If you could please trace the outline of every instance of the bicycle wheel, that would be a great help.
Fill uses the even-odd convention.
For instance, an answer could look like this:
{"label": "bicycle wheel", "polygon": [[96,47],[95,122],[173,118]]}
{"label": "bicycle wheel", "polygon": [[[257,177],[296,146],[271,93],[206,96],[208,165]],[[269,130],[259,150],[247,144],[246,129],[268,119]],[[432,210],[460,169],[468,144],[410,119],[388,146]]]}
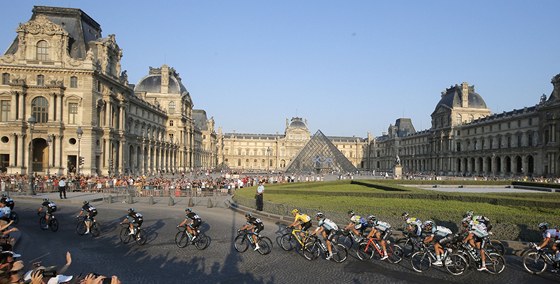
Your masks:
{"label": "bicycle wheel", "polygon": [[402,248],[403,253],[403,257],[408,258],[412,257],[411,256],[414,252],[415,251],[413,242],[408,238],[401,238],[396,241],[396,245],[397,245]]}
{"label": "bicycle wheel", "polygon": [[79,222],[78,222],[76,227],[76,231],[78,235],[84,235],[86,231],[86,227],[85,222],[81,221]]}
{"label": "bicycle wheel", "polygon": [[296,241],[291,233],[287,233],[283,235],[280,240],[281,247],[286,251],[290,251],[295,248],[296,244]]}
{"label": "bicycle wheel", "polygon": [[39,220],[39,224],[41,229],[43,230],[47,230],[48,228],[46,226],[46,221],[44,216],[41,216]]}
{"label": "bicycle wheel", "polygon": [[461,275],[468,269],[469,265],[468,261],[461,255],[459,254],[454,253],[449,255],[442,261],[445,263],[445,267],[447,271],[451,274],[456,276]]}
{"label": "bicycle wheel", "polygon": [[363,242],[358,245],[357,254],[358,258],[363,261],[370,259],[373,257],[374,252],[372,248],[373,244],[372,244],[368,246],[368,244],[367,242]]}
{"label": "bicycle wheel", "polygon": [[430,253],[420,251],[415,253],[411,256],[411,265],[414,270],[414,271],[422,273],[423,272],[427,271],[431,266],[431,260],[429,254]]}
{"label": "bicycle wheel", "polygon": [[493,250],[491,251],[496,252],[503,256],[504,254],[505,256],[505,247],[501,241],[499,240],[491,240],[487,248],[488,249]]}
{"label": "bicycle wheel", "polygon": [[336,262],[339,263],[340,263],[344,262],[347,258],[348,254],[347,249],[344,245],[340,244],[332,244],[332,253],[333,255],[331,259]]}
{"label": "bicycle wheel", "polygon": [[501,254],[494,252],[490,252],[492,253],[486,253],[486,266],[488,270],[491,274],[499,274],[504,271],[505,267],[505,260]]}
{"label": "bicycle wheel", "polygon": [[59,224],[57,219],[53,218],[51,218],[49,224],[50,222],[50,226],[49,227],[52,232],[54,232],[58,231],[59,227]]}
{"label": "bicycle wheel", "polygon": [[187,234],[186,234],[184,230],[182,230],[177,233],[175,237],[175,242],[178,247],[182,248],[186,247],[189,243],[189,238]]}
{"label": "bicycle wheel", "polygon": [[524,267],[529,273],[534,274],[539,274],[545,271],[548,265],[546,261],[543,256],[536,251],[531,251],[526,254],[523,258],[523,265]]}
{"label": "bicycle wheel", "polygon": [[147,239],[147,237],[143,229],[137,229],[138,231],[135,237],[136,237],[136,243],[139,245],[144,245],[146,243]]}
{"label": "bicycle wheel", "polygon": [[400,246],[392,244],[393,243],[387,243],[386,245],[388,257],[388,261],[391,263],[395,264],[401,262],[403,258],[403,250]]}
{"label": "bicycle wheel", "polygon": [[125,244],[129,243],[132,237],[132,235],[130,235],[130,231],[129,228],[125,227],[123,227],[120,232],[119,235],[119,237],[122,243]]}
{"label": "bicycle wheel", "polygon": [[200,250],[204,250],[205,249],[209,246],[210,242],[210,238],[207,236],[201,233],[200,233],[194,243],[196,248]]}
{"label": "bicycle wheel", "polygon": [[342,234],[338,234],[333,240],[335,242],[339,244],[344,245],[347,249],[351,249],[353,247],[354,243],[354,241],[351,235],[350,234],[346,235]]}
{"label": "bicycle wheel", "polygon": [[94,222],[91,227],[90,232],[93,237],[97,237],[99,236],[101,232],[99,226],[96,222]]}
{"label": "bicycle wheel", "polygon": [[260,237],[258,240],[259,247],[260,247],[258,250],[260,254],[265,255],[269,254],[272,250],[272,241],[267,237]]}
{"label": "bicycle wheel", "polygon": [[245,252],[248,249],[250,242],[247,238],[247,235],[245,234],[241,234],[236,237],[234,241],[234,246],[237,251],[241,253]]}
{"label": "bicycle wheel", "polygon": [[317,242],[307,242],[309,243],[305,243],[303,250],[303,256],[308,260],[314,260],[319,257],[320,252],[319,243]]}

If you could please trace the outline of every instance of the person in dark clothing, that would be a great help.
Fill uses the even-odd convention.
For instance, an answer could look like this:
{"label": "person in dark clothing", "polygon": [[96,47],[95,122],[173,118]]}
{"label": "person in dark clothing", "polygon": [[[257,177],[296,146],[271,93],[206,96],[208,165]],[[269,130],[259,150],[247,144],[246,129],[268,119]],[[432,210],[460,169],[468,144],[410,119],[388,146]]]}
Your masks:
{"label": "person in dark clothing", "polygon": [[263,202],[264,186],[261,181],[257,189],[256,196],[256,206],[258,211],[263,211]]}

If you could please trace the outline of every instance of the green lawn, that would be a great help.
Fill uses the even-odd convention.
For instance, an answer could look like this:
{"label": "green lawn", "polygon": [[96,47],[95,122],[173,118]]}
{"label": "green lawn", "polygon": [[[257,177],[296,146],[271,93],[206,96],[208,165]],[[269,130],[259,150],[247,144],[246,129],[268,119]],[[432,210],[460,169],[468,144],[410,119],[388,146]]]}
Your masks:
{"label": "green lawn", "polygon": [[[366,186],[358,184],[353,184],[349,181],[332,182],[298,183],[267,185],[265,193],[265,210],[278,211],[273,213],[287,215],[291,208],[297,208],[312,215],[317,211],[328,212],[335,221],[342,223],[347,221],[346,212],[350,209],[364,215],[373,214],[395,225],[401,225],[400,215],[405,211],[424,220],[430,219],[453,228],[459,223],[464,213],[469,210],[474,210],[476,214],[481,214],[489,217],[494,225],[493,233],[501,239],[520,240],[535,240],[540,237],[536,229],[538,223],[545,221],[555,225],[560,215],[560,196],[556,193],[500,193],[455,193],[437,192],[415,188],[400,186],[393,182],[371,182]],[[255,188],[246,188],[237,191],[236,196],[238,202],[248,206],[254,205]],[[401,191],[391,191],[396,188]]]}

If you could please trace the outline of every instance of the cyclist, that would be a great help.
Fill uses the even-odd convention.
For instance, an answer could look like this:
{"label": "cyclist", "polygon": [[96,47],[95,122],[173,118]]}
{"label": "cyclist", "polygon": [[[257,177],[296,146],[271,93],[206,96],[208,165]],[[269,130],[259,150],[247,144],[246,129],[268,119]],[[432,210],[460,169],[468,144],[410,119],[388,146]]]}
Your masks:
{"label": "cyclist", "polygon": [[193,236],[191,241],[193,241],[197,238],[198,234],[198,229],[202,222],[202,221],[199,215],[193,212],[191,208],[186,208],[185,211],[185,218],[177,227],[183,226],[187,225],[186,228],[189,234]]}
{"label": "cyclist", "polygon": [[404,212],[401,216],[405,222],[404,226],[406,231],[412,234],[414,235],[412,236],[420,237],[422,233],[422,221],[418,218],[414,217],[410,217],[408,212]]}
{"label": "cyclist", "polygon": [[464,244],[468,242],[471,248],[475,248],[480,251],[481,261],[481,267],[476,270],[480,271],[487,271],[486,265],[485,261],[486,259],[484,248],[486,245],[485,241],[489,234],[486,227],[485,223],[478,222],[473,220],[467,217],[462,220],[463,227],[466,227],[468,231],[467,235],[463,241]]}
{"label": "cyclist", "polygon": [[423,231],[427,233],[427,235],[422,242],[427,245],[434,242],[434,248],[436,255],[436,261],[431,264],[438,266],[443,266],[441,256],[444,252],[443,247],[445,245],[449,242],[452,241],[453,237],[452,231],[448,228],[443,226],[436,226],[434,222],[430,220],[424,222],[423,227]]}
{"label": "cyclist", "polygon": [[368,225],[368,223],[365,218],[355,214],[354,210],[349,210],[348,214],[350,218],[350,222],[345,228],[345,230],[349,231],[349,230],[353,231],[357,239],[356,240],[357,242],[361,242],[363,240],[362,236],[364,232]]}
{"label": "cyclist", "polygon": [[5,200],[4,199],[0,199],[0,219],[5,221],[8,222],[10,221],[10,217],[11,211],[9,207],[7,205]]}
{"label": "cyclist", "polygon": [[94,221],[94,218],[97,214],[98,213],[96,208],[89,203],[86,199],[83,203],[83,205],[79,214],[77,217],[84,215],[86,216],[84,220],[84,222],[86,226],[86,230],[85,234],[89,234],[91,226]]}
{"label": "cyclist", "polygon": [[376,240],[379,241],[383,250],[383,257],[379,260],[384,260],[388,258],[386,246],[386,241],[392,233],[391,226],[389,223],[378,220],[376,216],[370,215],[367,219],[372,228],[367,237],[368,239],[375,237]]}
{"label": "cyclist", "polygon": [[128,208],[128,213],[125,217],[125,218],[121,223],[121,224],[126,223],[124,222],[129,223],[129,228],[130,232],[129,235],[135,235],[137,231],[141,226],[143,222],[143,216],[140,212],[135,212],[135,208]]}
{"label": "cyclist", "polygon": [[477,223],[483,223],[486,227],[486,231],[489,233],[492,227],[490,220],[490,219],[485,216],[479,215],[474,215],[474,212],[472,211],[467,211],[465,215],[464,214],[464,218],[466,218]]}
{"label": "cyclist", "polygon": [[301,229],[300,235],[303,240],[304,236],[304,232],[305,232],[312,226],[311,217],[306,214],[304,214],[300,213],[298,209],[293,209],[291,212],[294,217],[294,222],[288,226],[290,227],[294,227],[298,229]]}
{"label": "cyclist", "polygon": [[535,248],[538,250],[540,250],[545,247],[552,242],[552,250],[555,254],[556,266],[556,270],[560,263],[560,252],[559,248],[560,240],[560,229],[549,229],[549,223],[543,222],[538,225],[540,231],[542,232],[543,240],[540,245]]}
{"label": "cyclist", "polygon": [[324,214],[320,212],[316,213],[316,218],[318,222],[318,226],[316,230],[312,233],[313,235],[321,234],[327,246],[328,254],[326,258],[329,261],[332,257],[332,248],[331,239],[339,229],[337,225],[332,221],[330,219],[326,218]]}
{"label": "cyclist", "polygon": [[0,203],[1,201],[5,201],[5,204],[12,210],[14,209],[15,203],[13,199],[9,197],[6,193],[3,193],[0,199]]}
{"label": "cyclist", "polygon": [[264,225],[262,221],[258,218],[252,216],[251,212],[246,212],[245,216],[247,223],[239,229],[239,231],[244,230],[249,230],[254,233],[252,236],[254,243],[256,244],[255,251],[259,249],[260,249],[260,247],[257,240],[257,236],[263,229],[264,231]]}
{"label": "cyclist", "polygon": [[52,213],[56,212],[57,208],[56,204],[48,199],[49,198],[44,198],[42,203],[38,210],[38,214],[39,214],[44,211],[46,212],[45,217],[46,223],[46,227],[44,228],[48,229],[50,216],[52,215]]}

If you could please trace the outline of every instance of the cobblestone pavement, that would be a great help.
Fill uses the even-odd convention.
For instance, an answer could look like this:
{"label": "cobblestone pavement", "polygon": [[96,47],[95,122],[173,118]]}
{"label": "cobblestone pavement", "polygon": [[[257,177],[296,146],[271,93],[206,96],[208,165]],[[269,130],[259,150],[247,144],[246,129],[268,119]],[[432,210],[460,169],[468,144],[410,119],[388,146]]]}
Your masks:
{"label": "cobblestone pavement", "polygon": [[[45,265],[62,265],[65,260],[65,251],[71,251],[74,260],[67,274],[78,274],[92,272],[108,275],[117,275],[126,283],[184,283],[194,281],[203,281],[207,283],[404,283],[559,283],[560,276],[547,272],[540,276],[530,275],[523,270],[519,257],[507,257],[508,266],[502,275],[495,276],[484,273],[473,272],[461,277],[454,277],[439,269],[433,269],[423,274],[414,273],[406,260],[396,265],[378,261],[361,262],[352,253],[345,263],[339,264],[321,259],[310,262],[294,252],[285,252],[276,245],[270,255],[263,256],[253,251],[248,251],[242,254],[235,251],[232,241],[237,229],[244,223],[243,215],[224,208],[198,206],[192,207],[205,221],[201,229],[213,240],[206,250],[200,251],[193,247],[179,248],[174,244],[175,227],[182,220],[186,201],[179,200],[175,206],[169,206],[165,200],[157,200],[153,206],[142,200],[132,205],[146,217],[143,226],[149,235],[148,242],[143,246],[132,244],[122,245],[118,238],[119,224],[130,205],[121,203],[110,204],[99,202],[93,203],[99,210],[98,220],[103,231],[100,237],[78,236],[75,232],[74,216],[78,213],[81,202],[86,196],[70,196],[68,200],[55,200],[61,209],[55,213],[61,224],[60,230],[56,233],[40,230],[35,210],[39,207],[41,199],[26,199],[16,197],[16,210],[21,216],[19,227],[22,232],[16,247],[27,267],[32,263],[39,260]],[[264,233],[274,241],[280,225],[266,220]]]}

